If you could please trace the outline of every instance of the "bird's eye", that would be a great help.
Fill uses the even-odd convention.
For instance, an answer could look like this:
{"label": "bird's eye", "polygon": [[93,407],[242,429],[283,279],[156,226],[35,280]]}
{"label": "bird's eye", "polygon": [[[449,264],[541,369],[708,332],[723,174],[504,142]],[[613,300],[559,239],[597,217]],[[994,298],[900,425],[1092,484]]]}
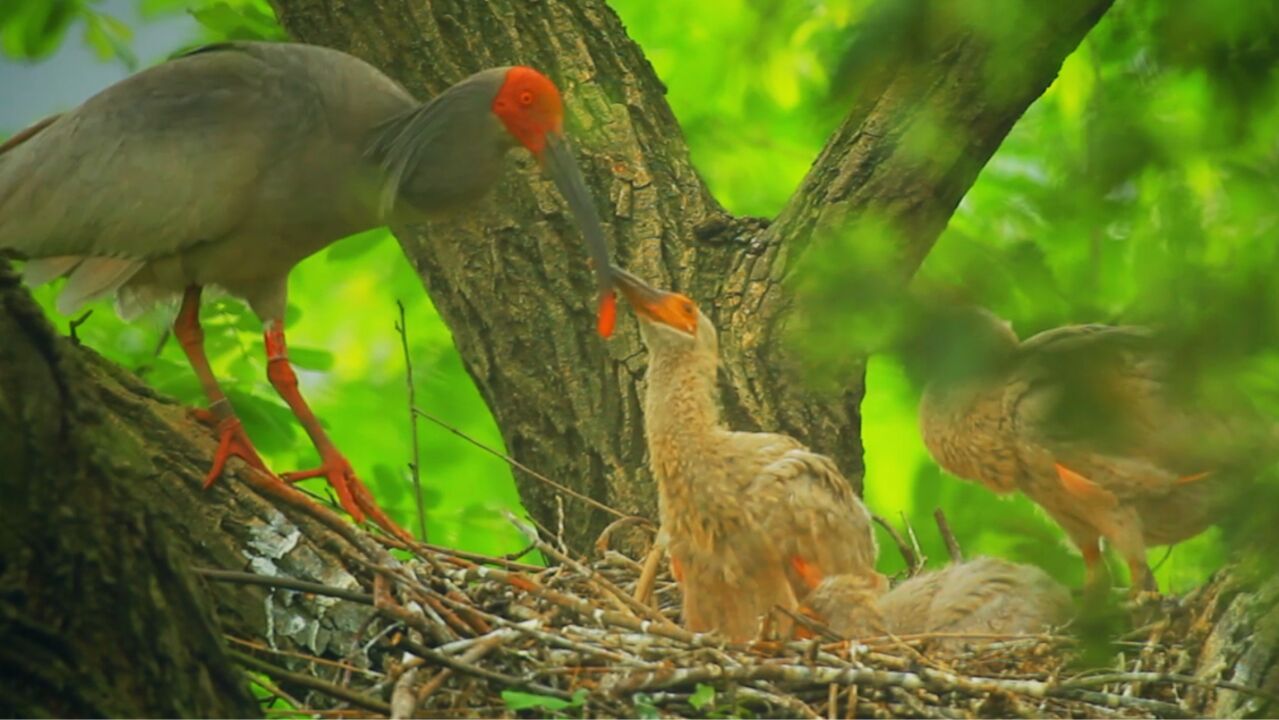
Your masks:
{"label": "bird's eye", "polygon": [[532,104],[533,100],[533,95],[531,91],[525,90],[520,93],[518,98],[521,105],[527,106]]}
{"label": "bird's eye", "polygon": [[695,308],[691,302],[685,302],[683,305],[683,309],[685,313],[689,315],[693,315]]}

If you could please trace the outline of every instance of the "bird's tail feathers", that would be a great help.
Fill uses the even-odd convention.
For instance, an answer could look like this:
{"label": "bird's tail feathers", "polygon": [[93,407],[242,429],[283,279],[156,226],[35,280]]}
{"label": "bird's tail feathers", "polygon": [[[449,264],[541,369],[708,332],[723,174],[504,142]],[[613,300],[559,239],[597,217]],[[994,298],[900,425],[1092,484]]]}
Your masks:
{"label": "bird's tail feathers", "polygon": [[86,303],[113,293],[136,274],[143,267],[144,261],[136,259],[99,257],[82,258],[71,273],[67,283],[60,293],[56,304],[58,311],[64,314],[72,314]]}
{"label": "bird's tail feathers", "polygon": [[23,267],[23,279],[26,284],[32,287],[36,287],[68,274],[85,258],[78,256],[56,256],[28,260]]}
{"label": "bird's tail feathers", "polygon": [[[126,321],[131,321],[158,304],[174,303],[176,313],[176,300],[180,297],[172,291],[162,289],[152,284],[126,285],[119,288],[115,295],[115,308],[119,317]],[[213,291],[214,287],[208,287],[207,291]],[[206,292],[206,300],[211,294]]]}

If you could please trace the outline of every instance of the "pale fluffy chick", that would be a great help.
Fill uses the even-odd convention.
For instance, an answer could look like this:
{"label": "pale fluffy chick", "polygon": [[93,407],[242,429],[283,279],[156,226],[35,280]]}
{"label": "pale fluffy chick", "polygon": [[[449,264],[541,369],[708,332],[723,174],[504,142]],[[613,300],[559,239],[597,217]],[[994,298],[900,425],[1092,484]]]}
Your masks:
{"label": "pale fluffy chick", "polygon": [[970,637],[936,638],[932,646],[950,649],[995,639],[991,637],[1040,633],[1069,619],[1072,605],[1068,591],[1037,567],[991,558],[980,558],[916,576],[882,594],[859,577],[827,577],[804,601],[804,610],[844,637],[853,638],[930,633],[970,634]]}
{"label": "pale fluffy chick", "polygon": [[854,574],[885,588],[886,584],[874,569],[877,552],[868,513],[830,458],[811,452],[795,439],[781,434],[733,432],[722,424],[716,398],[717,340],[715,327],[687,296],[657,290],[625,271],[616,270],[620,288],[635,310],[649,354],[645,408],[645,427],[652,471],[658,483],[661,528],[682,593],[683,623],[692,631],[717,631],[733,641],[751,640],[767,625],[784,635],[791,629],[788,617],[775,611],[775,605],[795,611],[799,600],[828,575]]}

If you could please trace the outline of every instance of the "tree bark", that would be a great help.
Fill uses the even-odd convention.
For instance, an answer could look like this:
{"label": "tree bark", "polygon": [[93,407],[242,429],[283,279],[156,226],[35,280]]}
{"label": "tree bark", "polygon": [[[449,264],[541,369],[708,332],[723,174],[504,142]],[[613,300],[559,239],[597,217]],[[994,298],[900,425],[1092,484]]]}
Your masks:
{"label": "tree bark", "polygon": [[[420,90],[437,90],[478,66],[520,61],[548,67],[565,86],[594,186],[606,189],[618,259],[647,275],[689,290],[710,309],[723,330],[726,409],[735,425],[784,430],[837,457],[854,478],[860,469],[855,388],[840,397],[820,397],[784,382],[787,364],[776,347],[791,302],[781,282],[800,255],[854,218],[869,214],[892,227],[903,277],[917,266],[986,157],[1107,3],[1076,1],[1040,8],[1039,22],[994,35],[940,22],[920,36],[925,52],[913,62],[866,75],[866,89],[794,198],[774,223],[724,214],[696,176],[656,79],[611,12],[595,3],[462,2],[420,8],[405,0],[360,0],[333,7],[315,0],[279,0],[281,16],[295,35],[362,53]],[[197,581],[191,566],[247,569],[355,589],[371,585],[359,559],[387,560],[380,548],[339,522],[319,523],[279,503],[297,493],[258,482],[240,483],[241,464],[209,492],[199,488],[215,443],[179,406],[55,331],[0,260],[0,492],[13,500],[0,531],[0,713],[9,715],[242,716],[256,712],[239,671],[229,667],[219,632],[296,650],[358,659],[369,609],[300,594]],[[510,449],[524,462],[628,510],[651,511],[639,419],[642,360],[633,331],[606,345],[588,335],[591,282],[559,200],[525,161],[524,171],[467,222],[399,232],[501,425]],[[1255,588],[1228,574],[1201,591],[1189,623],[1186,664],[1171,670],[1279,692],[1279,580]],[[1276,708],[1251,694],[1213,690],[1198,706],[1220,715],[1266,715]],[[924,163],[905,139],[924,116],[954,129],[957,142],[937,148]],[[1017,74],[993,99],[983,89],[981,65],[1014,50],[1021,56]],[[521,477],[526,500],[544,520],[552,515],[550,497]],[[579,542],[592,536],[601,520],[594,518],[574,535]],[[270,503],[251,489],[273,488]]]}
{"label": "tree bark", "polygon": [[345,655],[358,645],[357,629],[372,611],[359,605],[326,603],[322,598],[195,580],[193,566],[290,576],[349,588],[358,584],[342,560],[363,550],[305,517],[288,516],[235,479],[245,468],[234,460],[228,476],[207,493],[200,485],[215,445],[210,432],[189,418],[187,411],[88,350],[56,333],[8,266],[0,260],[0,493],[6,498],[4,523],[0,523],[0,715],[21,717],[90,716],[140,717],[249,716],[260,712],[240,671],[228,663],[222,632],[292,650]]}
{"label": "tree bark", "polygon": [[[786,432],[834,458],[857,488],[863,471],[858,405],[863,393],[860,370],[839,392],[815,391],[796,379],[780,340],[791,302],[783,281],[808,247],[848,228],[851,219],[873,217],[895,232],[901,278],[913,273],[987,159],[1022,112],[1049,85],[1065,57],[1106,10],[1111,0],[1012,3],[1005,11],[1025,21],[986,27],[980,1],[917,4],[915,55],[883,59],[889,70],[868,74],[852,110],[776,222],[730,216],[719,206],[693,168],[678,124],[663,97],[663,86],[614,13],[600,0],[436,0],[355,0],[338,4],[317,0],[271,0],[286,31],[299,40],[336,47],[365,58],[425,98],[486,65],[529,64],[547,71],[565,91],[571,132],[612,234],[615,259],[650,280],[690,293],[721,330],[722,396],[729,422],[739,429]],[[615,341],[602,342],[592,334],[592,282],[575,230],[551,187],[526,158],[488,204],[457,220],[395,229],[503,433],[508,451],[529,467],[622,510],[654,517],[655,492],[645,466],[640,397],[645,362],[637,334],[627,320]],[[554,493],[528,476],[516,474],[524,504],[542,523],[555,523]],[[584,549],[610,518],[583,505],[574,508],[569,543]]]}

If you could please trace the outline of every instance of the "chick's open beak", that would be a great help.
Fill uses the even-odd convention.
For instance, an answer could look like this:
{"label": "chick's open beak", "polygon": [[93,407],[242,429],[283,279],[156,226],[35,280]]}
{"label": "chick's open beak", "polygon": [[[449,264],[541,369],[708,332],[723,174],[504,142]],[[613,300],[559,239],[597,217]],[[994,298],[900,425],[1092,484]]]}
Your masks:
{"label": "chick's open beak", "polygon": [[656,289],[626,270],[613,266],[611,273],[617,286],[639,317],[650,322],[667,325],[692,335],[696,334],[696,312],[689,299],[681,294]]}

